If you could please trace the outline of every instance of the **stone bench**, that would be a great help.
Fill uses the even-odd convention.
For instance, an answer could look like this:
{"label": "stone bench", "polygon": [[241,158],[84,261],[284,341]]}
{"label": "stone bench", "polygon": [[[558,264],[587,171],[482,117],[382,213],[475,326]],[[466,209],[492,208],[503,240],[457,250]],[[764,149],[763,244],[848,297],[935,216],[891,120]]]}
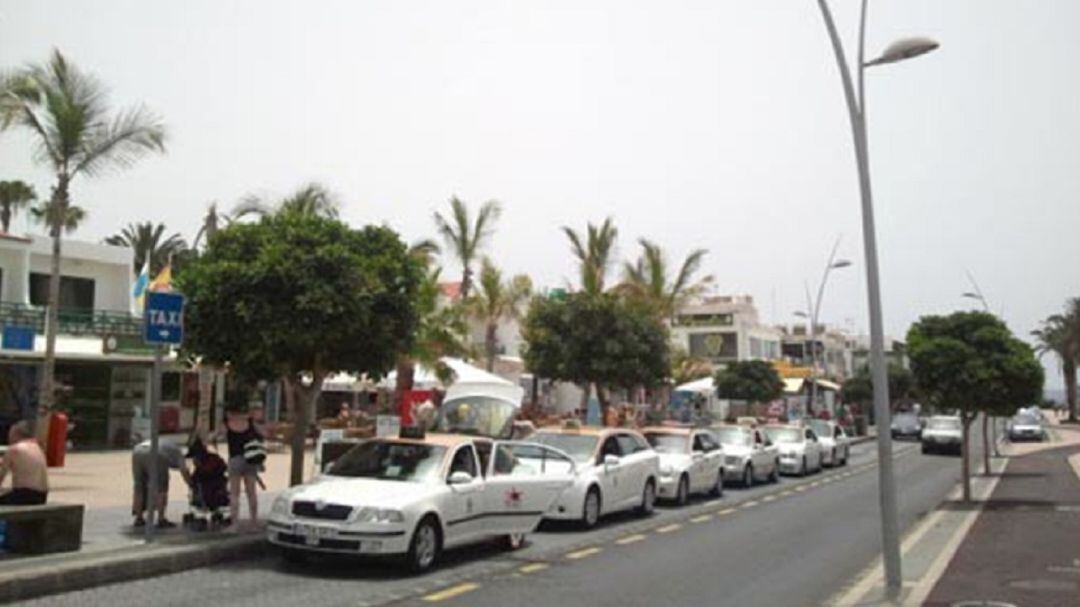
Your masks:
{"label": "stone bench", "polygon": [[84,505],[62,504],[46,504],[30,506],[0,506],[0,521],[6,522],[6,548],[9,552],[25,554],[42,554],[80,550],[81,543],[84,509]]}

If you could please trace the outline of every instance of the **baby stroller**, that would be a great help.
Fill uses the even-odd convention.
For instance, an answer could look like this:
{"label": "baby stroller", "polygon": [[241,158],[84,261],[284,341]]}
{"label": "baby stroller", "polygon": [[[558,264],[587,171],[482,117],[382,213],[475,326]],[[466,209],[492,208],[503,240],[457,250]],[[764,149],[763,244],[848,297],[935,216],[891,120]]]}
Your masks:
{"label": "baby stroller", "polygon": [[220,456],[207,450],[204,444],[198,439],[189,447],[188,456],[193,459],[194,467],[189,501],[190,510],[183,518],[184,527],[197,531],[218,529],[229,525],[228,509],[230,502],[227,479],[227,464]]}

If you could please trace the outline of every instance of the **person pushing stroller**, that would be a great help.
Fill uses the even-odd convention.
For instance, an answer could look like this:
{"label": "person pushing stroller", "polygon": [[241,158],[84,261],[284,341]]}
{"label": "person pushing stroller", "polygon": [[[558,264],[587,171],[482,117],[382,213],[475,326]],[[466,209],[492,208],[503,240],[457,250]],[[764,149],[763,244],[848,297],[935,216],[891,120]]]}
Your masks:
{"label": "person pushing stroller", "polygon": [[[166,518],[166,510],[168,501],[169,469],[178,470],[187,486],[192,484],[192,477],[186,465],[181,447],[169,439],[162,439],[159,443],[156,461],[152,458],[149,439],[135,446],[132,453],[133,497],[132,513],[135,528],[144,527],[146,523],[145,515],[153,508],[158,510],[157,527],[163,529],[177,526]],[[158,493],[152,505],[148,493],[151,466],[157,466]]]}

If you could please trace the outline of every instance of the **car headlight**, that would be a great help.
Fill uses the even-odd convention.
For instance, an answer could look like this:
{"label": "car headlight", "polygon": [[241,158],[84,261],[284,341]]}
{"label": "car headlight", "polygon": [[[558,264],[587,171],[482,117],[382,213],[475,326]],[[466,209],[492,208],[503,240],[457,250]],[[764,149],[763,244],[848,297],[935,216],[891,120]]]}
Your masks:
{"label": "car headlight", "polygon": [[272,505],[271,514],[284,515],[288,514],[289,506],[289,500],[284,496],[279,496],[274,501]]}
{"label": "car headlight", "polygon": [[661,476],[669,477],[674,475],[675,471],[673,466],[669,465],[662,465],[659,470]]}
{"label": "car headlight", "polygon": [[725,457],[725,465],[729,467],[736,467],[740,466],[742,462],[742,457],[734,455],[730,455]]}
{"label": "car headlight", "polygon": [[365,507],[359,509],[354,512],[354,522],[365,523],[377,523],[381,524],[392,523],[400,523],[404,522],[404,517],[401,511],[396,510]]}

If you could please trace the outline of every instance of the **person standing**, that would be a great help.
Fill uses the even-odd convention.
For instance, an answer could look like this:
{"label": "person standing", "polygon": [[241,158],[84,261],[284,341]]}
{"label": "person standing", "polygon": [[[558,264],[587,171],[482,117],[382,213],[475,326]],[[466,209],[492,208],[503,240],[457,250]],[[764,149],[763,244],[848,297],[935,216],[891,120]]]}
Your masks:
{"label": "person standing", "polygon": [[46,503],[48,488],[46,457],[40,445],[30,432],[28,422],[20,421],[12,426],[9,431],[9,449],[0,464],[0,487],[10,471],[12,478],[12,490],[6,493],[0,494],[0,505],[40,505]]}
{"label": "person standing", "polygon": [[257,526],[258,512],[257,490],[258,474],[263,470],[262,461],[252,456],[250,452],[255,452],[254,445],[262,446],[264,433],[260,430],[261,420],[261,409],[257,407],[248,412],[234,411],[227,413],[226,426],[226,436],[229,458],[228,464],[231,522],[239,530],[240,489],[242,483],[248,504],[251,527]]}
{"label": "person standing", "polygon": [[[132,452],[133,499],[132,514],[135,528],[146,526],[145,516],[151,508],[156,507],[158,513],[157,520],[157,527],[163,529],[175,527],[173,523],[166,518],[166,511],[168,500],[169,478],[169,469],[178,470],[187,485],[191,486],[192,478],[186,465],[182,449],[170,439],[159,440],[156,462],[151,454],[151,440],[143,441],[135,446]],[[151,466],[157,466],[157,496],[154,504],[148,504],[149,480]]]}

